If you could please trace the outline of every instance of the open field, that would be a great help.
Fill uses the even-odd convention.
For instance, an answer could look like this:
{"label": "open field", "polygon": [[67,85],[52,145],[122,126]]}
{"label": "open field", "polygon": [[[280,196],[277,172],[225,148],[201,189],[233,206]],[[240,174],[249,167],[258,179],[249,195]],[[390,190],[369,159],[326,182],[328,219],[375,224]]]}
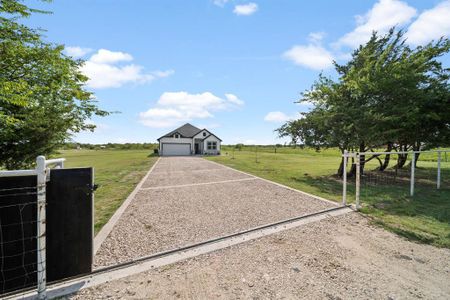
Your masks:
{"label": "open field", "polygon": [[[435,154],[427,154],[420,157],[416,174],[418,181],[414,198],[409,197],[408,181],[401,185],[389,184],[363,185],[361,191],[362,211],[372,217],[374,222],[390,230],[408,238],[442,247],[450,248],[450,163],[442,162],[442,188],[439,192],[435,189],[436,159]],[[321,152],[317,152],[311,149],[295,149],[284,147],[277,149],[275,154],[275,147],[258,147],[257,153],[255,147],[244,147],[241,151],[234,150],[230,147],[222,147],[222,156],[207,158],[212,160],[255,175],[284,184],[288,186],[332,200],[341,201],[342,183],[333,176],[336,172],[340,160],[339,151],[332,149]],[[354,201],[354,184],[350,181],[348,185],[348,198],[350,202]],[[368,165],[368,169],[375,167],[378,164],[374,160]]]}
{"label": "open field", "polygon": [[57,156],[67,158],[65,167],[94,167],[95,177],[95,183],[100,185],[95,193],[95,233],[97,233],[113,214],[155,162],[158,157],[149,156],[153,150],[61,150]]}

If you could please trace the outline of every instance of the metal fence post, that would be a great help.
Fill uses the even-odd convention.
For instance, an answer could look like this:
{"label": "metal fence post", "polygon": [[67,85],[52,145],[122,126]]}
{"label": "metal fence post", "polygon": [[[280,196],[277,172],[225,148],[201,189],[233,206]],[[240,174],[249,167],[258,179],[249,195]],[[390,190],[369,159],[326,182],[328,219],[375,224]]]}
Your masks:
{"label": "metal fence post", "polygon": [[343,188],[342,201],[342,205],[346,205],[347,203],[346,199],[347,191],[347,174],[346,170],[348,157],[348,153],[347,150],[344,150],[343,161]]}
{"label": "metal fence post", "polygon": [[437,169],[437,189],[440,189],[441,179],[441,151],[438,151]]}
{"label": "metal fence post", "polygon": [[411,171],[410,188],[410,195],[411,197],[414,196],[414,191],[415,169],[415,153],[413,150],[412,154],[411,167]]}
{"label": "metal fence post", "polygon": [[361,206],[360,205],[360,155],[358,152],[356,155],[356,186],[355,188],[356,192],[355,199],[356,197],[355,203],[356,201],[356,209],[359,210]]}
{"label": "metal fence post", "polygon": [[37,287],[38,299],[46,299],[46,162],[44,156],[38,156],[36,160],[37,165],[36,169],[37,173],[37,240]]}

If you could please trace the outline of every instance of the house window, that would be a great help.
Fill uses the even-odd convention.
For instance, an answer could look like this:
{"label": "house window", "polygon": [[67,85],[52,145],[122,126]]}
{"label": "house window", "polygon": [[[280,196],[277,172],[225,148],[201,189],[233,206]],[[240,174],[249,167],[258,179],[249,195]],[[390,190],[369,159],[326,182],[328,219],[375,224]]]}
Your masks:
{"label": "house window", "polygon": [[210,150],[217,150],[217,142],[213,141],[208,141],[207,144],[207,149]]}
{"label": "house window", "polygon": [[206,132],[203,132],[203,136],[205,137],[206,136]]}
{"label": "house window", "polygon": [[174,138],[178,138],[176,139],[180,138],[180,135],[179,134],[174,134]]}

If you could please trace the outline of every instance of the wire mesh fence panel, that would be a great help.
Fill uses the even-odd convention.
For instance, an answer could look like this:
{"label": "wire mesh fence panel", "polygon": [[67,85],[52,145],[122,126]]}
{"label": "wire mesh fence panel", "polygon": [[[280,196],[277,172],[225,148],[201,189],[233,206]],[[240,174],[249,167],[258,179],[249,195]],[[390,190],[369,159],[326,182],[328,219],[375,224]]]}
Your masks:
{"label": "wire mesh fence panel", "polygon": [[0,178],[0,294],[35,285],[37,281],[37,245],[36,241],[37,237],[37,207],[36,176],[29,176],[25,177]]}
{"label": "wire mesh fence panel", "polygon": [[400,201],[410,196],[411,188],[411,170],[412,157],[404,154],[386,154],[374,156],[365,154],[361,160],[361,189],[361,201],[367,206],[382,207],[386,205],[390,205],[390,201]]}
{"label": "wire mesh fence panel", "polygon": [[[387,153],[349,153],[346,172],[347,182],[347,188],[343,183],[343,191],[344,197],[346,189],[347,199],[352,199],[352,196],[348,197],[349,193],[355,192],[355,198],[359,198],[366,207],[382,208],[388,205],[395,206],[408,205],[409,207],[429,204],[434,201],[442,203],[442,201],[450,196],[450,165],[449,152],[445,150],[439,151],[431,151],[400,153],[395,152]],[[359,161],[359,181],[357,176],[358,165]],[[415,202],[411,205],[413,199]]]}

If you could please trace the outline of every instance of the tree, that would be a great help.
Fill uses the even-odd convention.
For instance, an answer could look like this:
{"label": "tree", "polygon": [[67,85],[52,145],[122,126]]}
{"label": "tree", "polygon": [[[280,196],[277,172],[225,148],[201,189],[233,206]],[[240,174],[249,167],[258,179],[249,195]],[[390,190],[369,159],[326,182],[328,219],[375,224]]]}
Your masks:
{"label": "tree", "polygon": [[[339,77],[336,81],[320,76],[311,89],[304,92],[300,101],[307,101],[313,103],[314,107],[310,112],[304,113],[302,119],[288,122],[277,130],[280,136],[289,136],[294,140],[301,139],[305,145],[318,148],[338,147],[342,153],[343,150],[365,152],[385,147],[387,151],[396,150],[400,151],[425,149],[449,143],[450,125],[450,105],[449,70],[443,67],[438,58],[450,50],[450,41],[443,38],[435,42],[412,49],[407,45],[402,32],[391,29],[388,34],[379,37],[375,32],[369,41],[354,51],[349,62],[343,65],[334,64]],[[376,154],[366,158],[362,155],[360,163],[363,171],[366,162],[376,158],[380,164],[380,170],[386,169],[389,164],[389,156],[382,162]],[[406,160],[405,154],[396,162],[401,168]],[[337,173],[342,176],[343,162],[342,160]]]}
{"label": "tree", "polygon": [[34,13],[44,13],[28,7],[19,0],[0,0],[0,165],[10,169],[27,167],[34,162],[36,155],[50,155],[74,133],[84,130],[92,130],[96,127],[84,121],[95,115],[104,116],[109,113],[98,108],[92,94],[84,89],[84,84],[88,78],[81,74],[80,68],[84,61],[73,59],[63,54],[64,47],[43,41],[41,33],[18,22]]}

